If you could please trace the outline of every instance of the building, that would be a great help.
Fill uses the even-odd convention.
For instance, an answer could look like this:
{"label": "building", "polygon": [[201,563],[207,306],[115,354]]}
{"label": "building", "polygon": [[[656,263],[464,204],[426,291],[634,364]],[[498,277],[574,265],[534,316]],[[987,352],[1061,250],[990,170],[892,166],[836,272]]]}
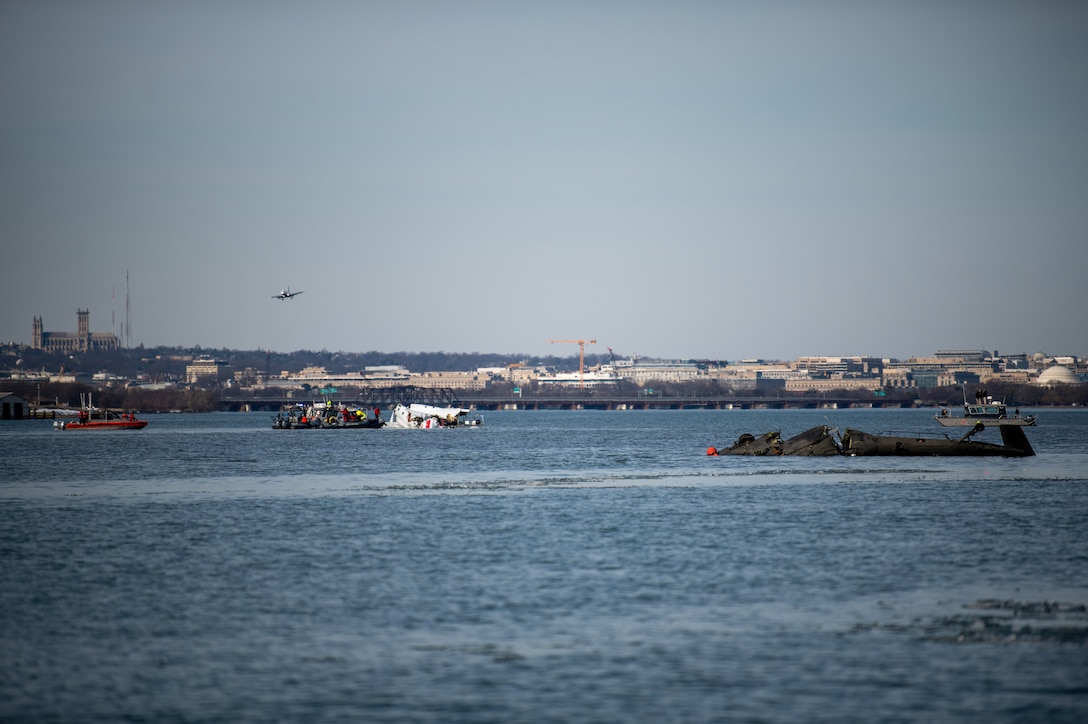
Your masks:
{"label": "building", "polygon": [[426,372],[411,375],[409,384],[413,386],[437,389],[443,389],[480,390],[484,389],[493,381],[502,379],[501,375],[493,374],[485,369],[479,369],[475,372],[462,372],[458,371],[444,372]]}
{"label": "building", "polygon": [[886,387],[905,387],[928,388],[983,382],[998,370],[999,364],[990,359],[983,359],[983,352],[972,352],[953,351],[949,352],[939,352],[933,357],[912,357],[905,361],[895,360],[885,360],[883,373]]}
{"label": "building", "polygon": [[255,388],[296,389],[324,388],[349,389],[359,390],[364,389],[400,387],[412,384],[413,374],[401,365],[385,365],[381,366],[369,366],[358,372],[329,373],[325,367],[317,366],[306,367],[295,374],[285,370],[276,375],[250,375],[247,387]]}
{"label": "building", "polygon": [[810,392],[829,393],[847,391],[867,391],[874,392],[881,389],[882,385],[881,379],[877,378],[847,377],[833,378],[789,379],[785,381],[784,389],[789,392]]}
{"label": "building", "polygon": [[651,382],[668,382],[679,383],[693,380],[709,375],[705,366],[693,361],[683,360],[650,360],[642,358],[636,360],[623,360],[617,361],[612,365],[615,375],[620,378],[641,385]]}
{"label": "building", "polygon": [[793,366],[797,369],[809,372],[814,379],[826,379],[850,377],[879,377],[883,366],[882,358],[856,356],[850,357],[804,356],[798,358]]}
{"label": "building", "polygon": [[77,333],[65,332],[50,332],[44,331],[42,317],[33,317],[32,348],[51,353],[81,353],[93,351],[112,351],[120,348],[119,338],[113,333],[91,333],[89,325],[89,310],[78,309],[78,329]]}
{"label": "building", "polygon": [[191,385],[208,386],[218,385],[232,377],[230,365],[225,362],[203,357],[192,361],[186,368],[186,382]]}
{"label": "building", "polygon": [[7,420],[17,420],[29,418],[29,402],[24,398],[12,392],[0,392],[0,419]]}
{"label": "building", "polygon": [[1036,380],[1035,384],[1048,387],[1057,385],[1074,384],[1081,384],[1081,380],[1074,371],[1068,367],[1059,364],[1049,367],[1040,374]]}

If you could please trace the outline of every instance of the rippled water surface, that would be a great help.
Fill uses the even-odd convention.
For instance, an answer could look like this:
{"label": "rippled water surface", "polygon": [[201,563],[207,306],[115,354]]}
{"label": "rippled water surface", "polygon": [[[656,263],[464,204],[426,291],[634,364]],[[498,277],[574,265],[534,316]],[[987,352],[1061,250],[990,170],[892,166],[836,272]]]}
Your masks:
{"label": "rippled water surface", "polygon": [[163,415],[138,432],[54,431],[45,420],[0,424],[0,721],[752,721],[841,720],[1086,721],[1088,713],[1088,413],[1044,410],[1028,434],[1039,455],[1033,458],[710,458],[705,449],[731,443],[742,432],[793,434],[823,422],[870,431],[944,434],[924,410],[700,411],[490,412],[482,427],[450,430],[272,430],[268,414]]}

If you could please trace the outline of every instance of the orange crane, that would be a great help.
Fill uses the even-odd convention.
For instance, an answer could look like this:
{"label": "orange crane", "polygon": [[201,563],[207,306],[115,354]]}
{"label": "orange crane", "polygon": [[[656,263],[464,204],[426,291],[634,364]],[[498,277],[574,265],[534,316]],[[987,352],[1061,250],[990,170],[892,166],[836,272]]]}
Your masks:
{"label": "orange crane", "polygon": [[551,339],[549,343],[571,343],[578,344],[580,349],[579,358],[579,388],[584,387],[584,348],[586,344],[595,344],[597,340],[571,339]]}

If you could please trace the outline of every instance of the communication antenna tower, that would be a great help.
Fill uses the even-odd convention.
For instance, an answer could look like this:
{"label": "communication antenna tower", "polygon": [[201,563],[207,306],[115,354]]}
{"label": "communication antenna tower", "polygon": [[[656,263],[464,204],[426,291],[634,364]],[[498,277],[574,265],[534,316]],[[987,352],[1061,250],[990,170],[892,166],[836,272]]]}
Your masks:
{"label": "communication antenna tower", "polygon": [[130,300],[129,277],[129,272],[126,268],[126,302],[124,332],[124,344],[125,348],[131,348],[131,309]]}

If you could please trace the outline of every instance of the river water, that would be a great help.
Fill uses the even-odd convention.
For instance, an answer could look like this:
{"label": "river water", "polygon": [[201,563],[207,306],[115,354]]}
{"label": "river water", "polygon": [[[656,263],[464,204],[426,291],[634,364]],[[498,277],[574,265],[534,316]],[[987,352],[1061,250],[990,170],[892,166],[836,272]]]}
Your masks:
{"label": "river water", "polygon": [[54,431],[48,421],[8,422],[0,432],[0,722],[140,721],[432,721],[436,722],[707,721],[1085,721],[1088,713],[1088,412],[1038,409],[1039,425],[1027,431],[1038,455],[1032,458],[714,458],[705,449],[732,443],[742,432],[794,434],[822,422],[874,432],[944,434],[921,410],[691,411],[515,411],[486,413],[479,429],[273,431],[269,414],[158,415],[139,432]]}

